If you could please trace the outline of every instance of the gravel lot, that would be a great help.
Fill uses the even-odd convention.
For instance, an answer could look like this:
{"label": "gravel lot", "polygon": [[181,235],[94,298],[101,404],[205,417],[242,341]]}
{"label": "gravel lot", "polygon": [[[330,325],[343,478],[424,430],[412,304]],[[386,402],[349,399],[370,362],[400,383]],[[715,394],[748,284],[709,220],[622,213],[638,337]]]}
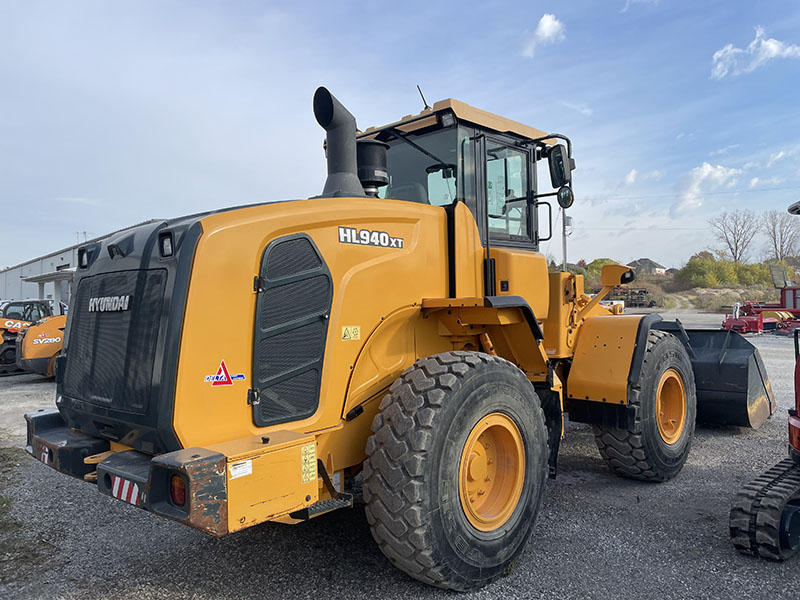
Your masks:
{"label": "gravel lot", "polygon": [[[390,565],[372,542],[361,507],[337,512],[294,527],[268,523],[219,540],[98,494],[93,486],[56,473],[25,454],[23,412],[54,405],[54,384],[35,375],[0,378],[0,598],[248,598],[255,597],[442,598],[456,595],[416,583]],[[799,563],[774,564],[737,555],[728,539],[727,516],[730,499],[741,485],[786,456],[786,409],[792,405],[793,350],[790,338],[766,335],[749,338],[761,351],[781,410],[759,431],[719,427],[698,429],[689,461],[677,478],[663,485],[626,481],[610,474],[597,454],[590,427],[570,423],[560,456],[560,475],[550,486],[536,532],[510,576],[468,597],[560,598],[797,598],[789,572]],[[719,327],[719,315],[678,315],[687,326]]]}

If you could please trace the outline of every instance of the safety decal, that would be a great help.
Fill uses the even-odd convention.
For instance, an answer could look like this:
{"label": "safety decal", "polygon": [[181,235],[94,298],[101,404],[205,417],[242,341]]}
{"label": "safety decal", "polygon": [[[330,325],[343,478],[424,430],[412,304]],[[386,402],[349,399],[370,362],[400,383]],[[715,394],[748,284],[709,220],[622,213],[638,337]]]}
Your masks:
{"label": "safety decal", "polygon": [[247,379],[243,373],[231,375],[223,358],[217,372],[215,375],[206,375],[204,381],[207,382],[211,382],[212,386],[233,385],[233,381],[239,381]]}
{"label": "safety decal", "polygon": [[302,483],[305,484],[316,480],[318,475],[317,476],[316,446],[314,442],[301,447],[301,475]]}
{"label": "safety decal", "polygon": [[356,341],[360,340],[360,326],[342,326],[342,334],[341,341]]}
{"label": "safety decal", "polygon": [[112,496],[131,504],[135,505],[139,505],[139,489],[137,484],[119,476],[112,476]]}
{"label": "safety decal", "polygon": [[251,458],[246,460],[229,464],[230,479],[234,479],[245,476],[251,475],[253,471]]}
{"label": "safety decal", "polygon": [[403,249],[404,245],[404,239],[390,236],[387,232],[375,230],[353,228],[340,226],[338,229],[339,241],[341,243]]}

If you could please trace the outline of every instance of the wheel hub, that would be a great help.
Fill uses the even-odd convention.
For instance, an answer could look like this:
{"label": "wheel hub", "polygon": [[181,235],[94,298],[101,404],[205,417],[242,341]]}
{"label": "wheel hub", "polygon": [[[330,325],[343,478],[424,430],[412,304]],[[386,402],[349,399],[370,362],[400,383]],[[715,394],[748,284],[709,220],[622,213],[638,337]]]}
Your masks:
{"label": "wheel hub", "polygon": [[493,413],[481,419],[473,428],[468,437],[462,452],[459,473],[459,491],[462,507],[469,522],[479,531],[492,531],[503,525],[513,513],[519,501],[524,481],[525,465],[524,444],[518,428],[511,418],[501,413]]}
{"label": "wheel hub", "polygon": [[683,381],[679,373],[674,369],[668,369],[661,376],[657,389],[656,406],[658,430],[664,442],[671,445],[678,441],[685,427],[686,415],[686,395]]}

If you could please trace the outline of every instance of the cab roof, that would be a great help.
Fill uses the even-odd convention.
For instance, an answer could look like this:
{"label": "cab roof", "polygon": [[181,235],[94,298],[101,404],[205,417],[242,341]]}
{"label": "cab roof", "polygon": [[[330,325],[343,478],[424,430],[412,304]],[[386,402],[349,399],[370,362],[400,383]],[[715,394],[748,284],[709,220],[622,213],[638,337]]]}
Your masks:
{"label": "cab roof", "polygon": [[548,133],[501,116],[476,108],[458,100],[451,98],[435,102],[432,108],[427,108],[416,115],[407,115],[398,121],[378,127],[370,127],[358,137],[374,137],[383,130],[391,128],[396,128],[404,132],[410,132],[436,124],[442,113],[452,112],[459,121],[466,121],[483,128],[502,133],[509,133],[520,137],[529,139],[546,138]]}

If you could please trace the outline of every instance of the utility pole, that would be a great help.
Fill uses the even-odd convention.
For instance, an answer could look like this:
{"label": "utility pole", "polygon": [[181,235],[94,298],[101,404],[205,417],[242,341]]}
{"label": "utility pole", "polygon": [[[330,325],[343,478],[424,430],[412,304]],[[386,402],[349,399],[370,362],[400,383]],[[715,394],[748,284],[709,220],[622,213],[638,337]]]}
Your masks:
{"label": "utility pole", "polygon": [[[568,217],[566,214],[566,209],[561,208],[562,214],[562,243],[563,257],[562,270],[567,273],[567,237],[572,233],[571,228],[573,224],[572,217]],[[568,232],[568,226],[570,229]]]}

